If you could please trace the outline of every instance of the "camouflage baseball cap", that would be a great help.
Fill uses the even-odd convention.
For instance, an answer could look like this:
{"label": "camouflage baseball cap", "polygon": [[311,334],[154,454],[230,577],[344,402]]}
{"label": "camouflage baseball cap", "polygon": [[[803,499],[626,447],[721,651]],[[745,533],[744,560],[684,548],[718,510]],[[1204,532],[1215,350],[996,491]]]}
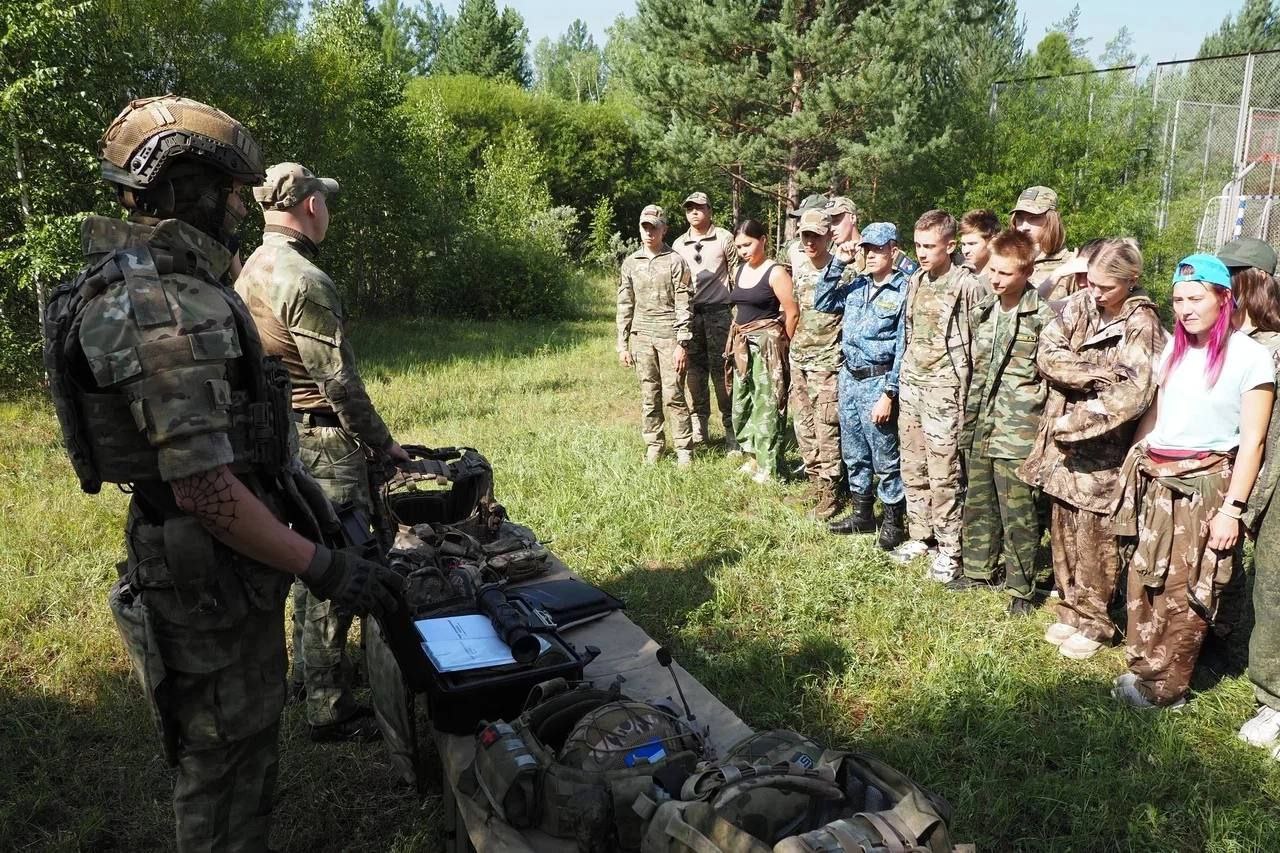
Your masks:
{"label": "camouflage baseball cap", "polygon": [[807,210],[822,208],[826,202],[825,196],[818,194],[811,194],[803,199],[798,207],[787,212],[788,217],[798,218]]}
{"label": "camouflage baseball cap", "polygon": [[857,216],[858,212],[856,205],[848,197],[840,196],[836,196],[826,202],[825,209],[829,216],[833,217],[846,213]]}
{"label": "camouflage baseball cap", "polygon": [[254,188],[253,193],[255,198],[264,210],[286,210],[293,207],[315,192],[331,195],[339,192],[339,184],[335,179],[318,177],[299,163],[286,162],[273,165],[267,170],[266,179],[262,186]]}
{"label": "camouflage baseball cap", "polygon": [[683,201],[683,206],[696,205],[709,206],[709,198],[705,192],[698,191],[691,194]]}
{"label": "camouflage baseball cap", "polygon": [[1058,195],[1053,189],[1043,186],[1033,186],[1024,190],[1019,196],[1012,212],[1024,212],[1034,214],[1042,214],[1048,211],[1057,209],[1058,203]]}
{"label": "camouflage baseball cap", "polygon": [[875,222],[868,225],[862,230],[859,245],[866,245],[878,247],[883,246],[889,243],[898,241],[898,232],[895,224],[886,222]]}
{"label": "camouflage baseball cap", "polygon": [[667,221],[664,209],[660,206],[655,204],[651,204],[642,209],[639,222],[657,225],[666,225]]}
{"label": "camouflage baseball cap", "polygon": [[803,212],[799,218],[798,233],[814,233],[820,235],[827,235],[830,230],[830,217],[824,210],[816,209],[811,209]]}
{"label": "camouflage baseball cap", "polygon": [[1227,268],[1256,268],[1274,276],[1277,266],[1277,254],[1269,244],[1256,238],[1243,237],[1231,240],[1218,251],[1217,256]]}

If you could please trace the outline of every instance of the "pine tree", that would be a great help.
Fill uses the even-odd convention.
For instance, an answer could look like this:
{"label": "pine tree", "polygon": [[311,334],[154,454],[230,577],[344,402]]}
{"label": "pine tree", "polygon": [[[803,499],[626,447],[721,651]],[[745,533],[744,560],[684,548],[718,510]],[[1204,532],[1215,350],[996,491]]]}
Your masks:
{"label": "pine tree", "polygon": [[441,40],[434,70],[441,73],[454,74],[470,74],[497,79],[507,79],[527,88],[532,77],[525,51],[528,37],[522,16],[507,6],[499,13],[493,0],[462,0],[457,17],[449,21]]}
{"label": "pine tree", "polygon": [[1198,53],[1199,57],[1218,56],[1238,53],[1257,52],[1280,48],[1280,12],[1274,0],[1245,0],[1244,5],[1235,16],[1228,15],[1218,29],[1204,39]]}
{"label": "pine tree", "polygon": [[600,101],[604,85],[604,63],[602,54],[582,19],[575,19],[566,32],[553,42],[545,36],[534,49],[534,66],[538,88],[579,104],[585,100]]}

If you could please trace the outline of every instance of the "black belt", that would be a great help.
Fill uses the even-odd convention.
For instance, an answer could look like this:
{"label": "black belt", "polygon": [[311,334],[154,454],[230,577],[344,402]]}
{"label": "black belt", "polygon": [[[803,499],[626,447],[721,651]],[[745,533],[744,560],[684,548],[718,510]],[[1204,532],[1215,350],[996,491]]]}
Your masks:
{"label": "black belt", "polygon": [[887,374],[892,368],[892,364],[879,364],[864,368],[852,368],[845,365],[845,370],[856,380],[864,380],[870,378]]}
{"label": "black belt", "polygon": [[292,414],[294,421],[307,427],[341,428],[342,424],[337,415],[332,412],[318,411],[293,410]]}

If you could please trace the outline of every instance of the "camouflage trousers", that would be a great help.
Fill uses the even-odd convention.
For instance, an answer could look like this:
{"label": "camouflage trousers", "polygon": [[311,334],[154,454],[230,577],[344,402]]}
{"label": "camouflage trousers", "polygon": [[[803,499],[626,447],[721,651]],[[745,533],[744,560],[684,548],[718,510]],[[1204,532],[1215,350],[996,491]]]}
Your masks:
{"label": "camouflage trousers", "polygon": [[[119,631],[148,701],[168,759],[178,769],[173,798],[178,851],[266,850],[273,795],[277,778],[279,717],[285,701],[286,658],[282,613],[288,577],[256,565],[233,566],[236,556],[206,537],[202,546],[195,518],[179,518],[163,526],[148,524],[134,507],[130,510],[126,535],[129,560],[121,566],[121,577],[108,598]],[[184,579],[193,576],[211,577],[216,588],[212,610],[194,609]]]}
{"label": "camouflage trousers", "polygon": [[726,435],[732,434],[731,396],[721,379],[724,375],[724,352],[732,320],[731,306],[727,304],[693,306],[691,328],[693,336],[688,346],[688,364],[686,374],[686,398],[691,417],[692,430],[695,440],[705,441],[709,435],[711,387],[714,389],[721,420]]}
{"label": "camouflage trousers", "polygon": [[806,369],[793,361],[791,365],[789,396],[789,406],[797,442],[807,476],[811,479],[818,478],[834,482],[839,480],[841,473],[840,423],[838,409],[837,371]]}
{"label": "camouflage trousers", "polygon": [[1119,547],[1108,517],[1081,509],[1053,497],[1050,521],[1050,536],[1055,583],[1060,594],[1057,617],[1059,622],[1074,627],[1086,637],[1101,642],[1111,642],[1117,631],[1108,611],[1118,582],[1121,565]]}
{"label": "camouflage trousers", "polygon": [[734,369],[732,383],[732,419],[735,437],[742,452],[755,458],[759,470],[767,472],[772,476],[781,476],[786,443],[786,417],[780,410],[771,370],[755,341],[749,342],[748,370],[745,375]]}
{"label": "camouflage trousers", "polygon": [[905,492],[900,470],[899,438],[896,417],[881,426],[871,421],[872,410],[884,391],[886,376],[882,375],[861,380],[855,378],[846,370],[840,369],[838,381],[838,410],[840,425],[841,455],[847,471],[848,486],[851,494],[871,494],[874,476],[879,478],[876,492],[883,505],[898,504],[904,500]]}
{"label": "camouflage trousers", "polygon": [[995,582],[1003,572],[1005,588],[1013,597],[1031,600],[1034,595],[1036,576],[1036,555],[1041,536],[1038,490],[1018,479],[1016,472],[1022,460],[992,458],[978,454],[968,454],[966,458],[967,490],[962,515],[964,533],[962,547],[964,573],[966,577]]}
{"label": "camouflage trousers", "polygon": [[[306,715],[310,725],[319,726],[340,722],[357,713],[358,706],[352,692],[353,666],[347,651],[347,639],[353,620],[351,615],[339,611],[327,601],[316,598],[302,582],[295,581],[292,589],[294,662],[291,680],[295,686],[304,685],[306,689]],[[367,512],[370,506],[366,465],[362,448],[353,436],[342,428],[316,426],[298,430],[299,457],[329,498],[336,503],[352,502]]]}
{"label": "camouflage trousers", "polygon": [[629,340],[629,346],[641,387],[642,435],[646,445],[661,447],[665,444],[664,429],[664,409],[671,428],[673,445],[678,449],[691,449],[693,445],[692,427],[686,398],[685,377],[675,370],[675,358],[679,346],[674,339],[654,338],[634,332]]}
{"label": "camouflage trousers", "polygon": [[1254,685],[1255,695],[1260,703],[1280,710],[1280,507],[1273,501],[1261,521],[1254,550],[1254,572],[1253,600],[1255,619],[1253,629],[1249,639],[1249,656],[1248,675]]}
{"label": "camouflage trousers", "polygon": [[935,539],[940,553],[957,558],[961,557],[961,509],[964,498],[964,482],[957,442],[960,427],[959,390],[951,386],[918,386],[904,382],[900,389],[899,433],[901,450],[901,470],[906,489],[907,512],[910,538],[921,541]]}

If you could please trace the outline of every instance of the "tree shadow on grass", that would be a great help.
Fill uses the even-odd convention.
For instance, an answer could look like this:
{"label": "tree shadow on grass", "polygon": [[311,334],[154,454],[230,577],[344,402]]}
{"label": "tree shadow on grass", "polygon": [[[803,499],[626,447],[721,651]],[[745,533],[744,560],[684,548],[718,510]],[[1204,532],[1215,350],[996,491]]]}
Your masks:
{"label": "tree shadow on grass", "polygon": [[701,555],[679,565],[639,565],[624,569],[616,576],[602,583],[602,588],[625,601],[627,615],[658,642],[664,644],[671,643],[692,612],[711,599],[714,593],[713,579],[716,571],[741,559],[742,553],[735,549],[723,549]]}

